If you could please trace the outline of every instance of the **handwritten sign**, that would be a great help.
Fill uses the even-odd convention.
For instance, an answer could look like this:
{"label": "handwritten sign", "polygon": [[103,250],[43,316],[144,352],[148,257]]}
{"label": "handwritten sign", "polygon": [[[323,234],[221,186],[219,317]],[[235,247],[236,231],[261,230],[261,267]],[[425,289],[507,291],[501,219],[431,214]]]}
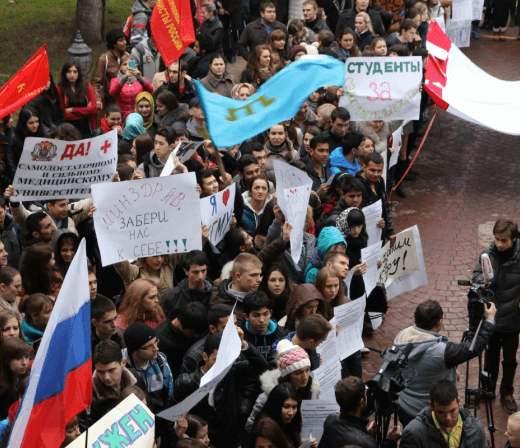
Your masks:
{"label": "handwritten sign", "polygon": [[291,224],[292,228],[290,236],[291,252],[291,256],[296,266],[297,266],[302,252],[304,227],[307,210],[307,206],[309,202],[310,194],[312,188],[312,184],[308,184],[308,185],[291,188],[286,188],[284,191],[284,199],[286,204],[287,212],[285,216],[286,220]]}
{"label": "handwritten sign", "polygon": [[378,282],[387,286],[394,280],[400,277],[411,274],[419,269],[417,254],[414,239],[413,230],[409,229],[396,235],[396,240],[392,247],[388,241],[381,251],[379,259],[382,263],[377,273],[378,277]]}
{"label": "handwritten sign", "polygon": [[218,244],[229,230],[233,212],[236,190],[236,184],[234,183],[224,190],[200,200],[200,211],[202,224],[207,225],[209,230],[209,240],[214,245]]}
{"label": "handwritten sign", "polygon": [[67,141],[30,137],[25,139],[23,150],[13,183],[15,195],[11,200],[18,201],[79,198],[86,198],[91,196],[91,186],[95,184],[110,181],[116,172],[117,158],[117,133],[115,130],[91,139],[76,141]]}
{"label": "handwritten sign", "polygon": [[452,42],[455,45],[459,48],[470,47],[471,21],[456,21],[449,19],[446,24],[446,33],[449,38]]}
{"label": "handwritten sign", "polygon": [[308,175],[305,172],[286,163],[278,160],[273,160],[273,168],[275,176],[277,204],[281,209],[286,218],[287,218],[289,212],[285,198],[284,191],[289,188],[293,188],[311,184],[312,186],[312,181]]}
{"label": "handwritten sign", "polygon": [[144,448],[149,448],[153,446],[155,434],[155,418],[153,413],[133,394],[128,397],[96,423],[89,428],[88,433],[88,441],[85,440],[86,434],[82,434],[69,445],[70,448],[99,448],[103,447],[114,448],[123,446],[127,447]]}
{"label": "handwritten sign", "polygon": [[421,57],[379,58],[356,57],[347,59],[344,89],[345,93],[340,99],[339,106],[347,108],[350,112],[352,121],[397,120],[419,120],[420,98],[420,85],[422,78],[422,61]]}
{"label": "handwritten sign", "polygon": [[196,180],[194,172],[179,175],[114,183],[94,185],[92,189],[94,204],[98,207],[93,219],[100,249],[103,266],[126,260],[144,257],[182,253],[201,248],[201,226],[199,196],[196,190]]}

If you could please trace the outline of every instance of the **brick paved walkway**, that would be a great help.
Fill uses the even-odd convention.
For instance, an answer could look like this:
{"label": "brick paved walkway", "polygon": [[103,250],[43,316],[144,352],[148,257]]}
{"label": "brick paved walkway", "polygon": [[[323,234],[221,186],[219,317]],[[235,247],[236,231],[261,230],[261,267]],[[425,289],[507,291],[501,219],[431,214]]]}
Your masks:
{"label": "brick paved walkway", "polygon": [[[441,111],[416,164],[422,175],[416,182],[405,182],[409,198],[395,202],[394,221],[397,232],[418,223],[430,284],[392,299],[385,323],[370,336],[365,338],[365,344],[381,348],[391,346],[396,335],[401,329],[413,323],[413,312],[417,304],[428,299],[440,300],[445,313],[443,334],[448,334],[451,341],[458,343],[467,324],[466,296],[468,288],[457,286],[457,279],[470,279],[472,269],[481,250],[491,242],[491,227],[498,217],[508,217],[518,222],[520,218],[520,205],[519,198],[520,184],[518,151],[520,138],[496,133],[458,119]],[[493,76],[511,81],[520,79],[520,41],[495,42],[481,38],[478,42],[472,39],[471,47],[463,51],[472,61]],[[497,398],[493,405],[498,430],[495,435],[497,447],[502,447],[506,441],[505,432],[507,417]],[[372,378],[382,363],[378,354],[372,352],[363,362],[365,379]],[[470,384],[476,385],[476,361],[473,361],[470,373]],[[518,387],[514,397],[520,403],[520,372],[514,381]],[[461,396],[464,397],[465,366],[461,366]],[[510,37],[518,35],[518,27],[507,29]],[[477,416],[485,423],[485,413],[482,409]]]}

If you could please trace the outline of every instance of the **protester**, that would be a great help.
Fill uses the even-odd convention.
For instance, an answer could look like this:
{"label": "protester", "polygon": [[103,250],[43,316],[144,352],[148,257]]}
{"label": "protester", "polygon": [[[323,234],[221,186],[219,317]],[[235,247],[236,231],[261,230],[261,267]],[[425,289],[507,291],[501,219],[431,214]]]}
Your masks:
{"label": "protester", "polygon": [[21,329],[25,340],[31,345],[40,340],[43,336],[43,334],[49,320],[55,302],[47,295],[40,293],[36,293],[29,296],[21,305],[20,310],[25,316],[21,324]]}
{"label": "protester", "polygon": [[354,31],[350,28],[346,27],[337,32],[336,37],[336,41],[332,49],[335,50],[338,55],[340,60],[345,61],[350,57],[355,57],[360,56],[360,52],[356,42],[356,35]]}
{"label": "protester", "polygon": [[108,298],[101,296],[91,303],[91,335],[92,353],[98,344],[103,341],[110,340],[118,344],[121,349],[125,348],[122,330],[118,328],[116,322],[118,314],[117,313],[115,304]]}
{"label": "protester", "polygon": [[2,343],[8,339],[15,337],[23,339],[23,335],[21,331],[21,315],[17,314],[16,312],[9,309],[0,309],[0,348]]}
{"label": "protester", "polygon": [[212,36],[215,44],[214,51],[219,54],[223,52],[224,34],[225,34],[223,25],[218,16],[217,12],[217,8],[215,4],[211,2],[209,2],[202,5],[202,12],[204,19],[200,27],[199,32],[208,34]]}
{"label": "protester", "polygon": [[247,62],[246,67],[242,73],[240,79],[240,83],[248,83],[258,88],[260,84],[259,81],[261,76],[268,73],[271,73],[270,67],[271,63],[271,50],[266,44],[262,44],[257,46],[252,50]]}
{"label": "protester", "polygon": [[74,257],[79,245],[79,237],[75,234],[71,232],[61,233],[56,242],[56,247],[54,253],[55,265],[60,271],[64,278]]}
{"label": "protester", "polygon": [[289,331],[295,331],[298,327],[299,321],[305,316],[313,314],[319,314],[325,317],[326,313],[325,302],[321,293],[313,284],[307,283],[295,287],[292,293],[290,302],[288,304],[286,310],[287,317],[283,324]]}
{"label": "protester", "polygon": [[216,53],[211,58],[209,62],[209,71],[206,77],[202,78],[200,82],[208,91],[213,92],[225,97],[231,97],[232,90],[235,84],[235,78],[228,72],[224,58],[221,53]]}
{"label": "protester", "polygon": [[34,107],[38,112],[43,124],[45,132],[49,134],[64,121],[64,112],[60,102],[60,98],[58,92],[53,76],[50,73],[49,81],[44,90],[35,98],[28,103],[28,105]]}
{"label": "protester", "polygon": [[135,0],[132,5],[131,10],[131,23],[129,24],[130,44],[135,47],[140,42],[147,37],[150,37],[147,32],[148,26],[150,22],[153,9],[155,6],[157,0]]}
{"label": "protester", "polygon": [[7,266],[0,268],[0,308],[6,309],[15,312],[20,318],[21,316],[18,311],[18,303],[22,297],[22,281],[20,273],[15,269]]}
{"label": "protester", "polygon": [[175,95],[171,91],[165,90],[158,94],[155,101],[160,119],[160,127],[171,127],[175,124],[180,122],[185,123],[190,119],[188,105],[183,103],[179,104]]}
{"label": "protester", "polygon": [[36,293],[41,293],[49,295],[51,292],[51,269],[55,264],[54,252],[48,244],[41,242],[31,246],[27,252],[20,270],[22,278],[22,283],[25,294],[30,295]]}
{"label": "protester", "polygon": [[147,133],[153,138],[157,129],[158,125],[158,120],[155,116],[154,112],[155,106],[155,102],[153,96],[148,92],[141,92],[136,96],[135,103],[135,108],[134,112],[140,114],[143,118],[143,125],[145,128]]}
{"label": "protester", "polygon": [[271,447],[280,448],[290,448],[290,444],[289,441],[282,430],[276,422],[269,418],[262,418],[251,430],[249,448]]}
{"label": "protester", "polygon": [[292,294],[293,286],[283,266],[276,264],[272,264],[265,270],[259,290],[265,293],[272,303],[272,317],[275,321],[279,321],[285,314],[285,310]]}

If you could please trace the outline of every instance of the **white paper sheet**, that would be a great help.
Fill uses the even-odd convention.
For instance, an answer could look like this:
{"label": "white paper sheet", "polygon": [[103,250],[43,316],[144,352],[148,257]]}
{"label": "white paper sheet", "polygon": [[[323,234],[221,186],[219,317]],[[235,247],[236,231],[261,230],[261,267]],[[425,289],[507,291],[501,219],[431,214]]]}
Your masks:
{"label": "white paper sheet", "polygon": [[377,269],[378,271],[377,263],[378,261],[382,243],[382,241],[380,241],[366,248],[361,249],[361,261],[367,263],[367,272],[363,274],[363,278],[365,286],[365,292],[368,297],[372,291],[375,287],[377,282]]}
{"label": "white paper sheet", "polygon": [[401,146],[400,142],[402,138],[403,126],[400,126],[392,135],[392,145],[395,150],[393,154],[391,155],[389,163],[389,168],[393,167],[397,162]]}
{"label": "white paper sheet", "polygon": [[369,246],[378,242],[381,241],[382,229],[377,226],[377,222],[378,223],[382,216],[382,202],[383,201],[379,200],[374,203],[363,208],[362,211],[365,217],[366,224],[366,228],[368,235],[368,246]]}
{"label": "white paper sheet", "polygon": [[320,399],[324,400],[328,399],[335,400],[334,387],[337,382],[341,379],[341,363],[340,363],[336,337],[336,318],[334,317],[329,321],[332,326],[332,329],[329,333],[326,340],[317,347],[317,352],[322,358],[323,362],[318,369],[313,372],[320,384]]}
{"label": "white paper sheet", "polygon": [[364,313],[366,302],[365,296],[358,299],[334,308],[334,312],[339,328],[339,333],[337,337],[337,342],[341,361],[342,360],[364,347],[362,336]]}
{"label": "white paper sheet", "polygon": [[327,401],[323,400],[303,400],[301,405],[302,419],[303,421],[301,437],[307,440],[312,432],[313,438],[316,438],[319,443],[323,434],[323,429],[324,423],[328,415],[334,414],[339,411],[339,406],[335,400],[331,400]]}

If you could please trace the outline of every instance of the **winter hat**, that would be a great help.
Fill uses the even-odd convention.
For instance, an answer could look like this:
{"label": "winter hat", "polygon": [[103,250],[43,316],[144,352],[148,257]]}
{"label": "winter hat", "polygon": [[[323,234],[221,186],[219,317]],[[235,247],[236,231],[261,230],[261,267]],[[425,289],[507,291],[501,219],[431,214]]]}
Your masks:
{"label": "winter hat", "polygon": [[278,358],[277,364],[283,378],[290,373],[310,366],[310,360],[308,355],[304,349],[297,345],[292,344],[291,340],[283,339],[277,344]]}
{"label": "winter hat", "polygon": [[132,113],[127,116],[125,123],[125,126],[123,132],[123,139],[130,141],[134,139],[139,135],[147,133],[143,123],[143,118],[140,114],[136,113]]}
{"label": "winter hat", "polygon": [[295,59],[294,59],[296,55],[300,52],[305,52],[303,53],[307,54],[307,49],[302,45],[295,45],[290,51],[290,60],[294,62]]}
{"label": "winter hat", "polygon": [[129,354],[131,354],[156,336],[156,332],[149,325],[142,323],[137,322],[130,325],[124,332],[124,340]]}
{"label": "winter hat", "polygon": [[327,251],[333,246],[337,244],[342,243],[347,247],[347,243],[341,232],[337,227],[327,226],[322,229],[320,233],[318,238],[316,247],[318,254],[321,258],[325,258]]}
{"label": "winter hat", "polygon": [[318,50],[316,46],[312,44],[302,44],[306,50],[308,55],[318,55]]}

